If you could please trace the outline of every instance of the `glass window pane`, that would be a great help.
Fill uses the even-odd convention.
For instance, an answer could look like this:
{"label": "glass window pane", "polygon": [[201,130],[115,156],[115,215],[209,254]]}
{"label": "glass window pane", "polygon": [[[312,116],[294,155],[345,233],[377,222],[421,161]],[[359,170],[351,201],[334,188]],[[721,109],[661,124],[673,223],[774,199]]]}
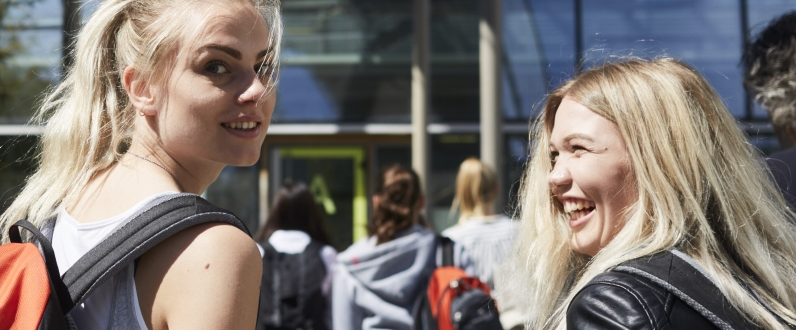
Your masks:
{"label": "glass window pane", "polygon": [[253,236],[258,229],[259,223],[259,166],[256,164],[251,166],[245,167],[226,166],[215,181],[209,186],[205,193],[206,198],[215,205],[233,212],[236,216],[242,220]]}
{"label": "glass window pane", "polygon": [[34,158],[34,153],[38,138],[37,136],[0,136],[0,212],[4,212],[17,196],[23,187],[27,177],[33,173],[35,163]]}
{"label": "glass window pane", "polygon": [[28,4],[11,1],[8,6],[8,11],[0,14],[5,16],[1,18],[0,37],[0,124],[7,123],[20,124],[28,121],[43,90],[58,79],[61,54],[61,2],[57,0],[41,0]]}
{"label": "glass window pane", "polygon": [[503,100],[504,118],[508,121],[526,121],[531,117],[535,116],[540,107],[539,103],[543,101],[547,92],[559,85],[573,74],[576,60],[575,56],[574,11],[574,1],[518,0],[503,0],[503,41],[504,45]]}
{"label": "glass window pane", "polygon": [[583,0],[583,29],[587,66],[600,63],[608,56],[634,54],[646,57],[662,54],[666,54],[689,63],[705,76],[722,97],[733,115],[741,117],[745,115],[745,101],[742,83],[742,69],[739,65],[742,42],[742,34],[739,2],[718,0],[666,1]]}
{"label": "glass window pane", "polygon": [[409,122],[411,44],[412,40],[412,2],[396,0],[374,1],[318,0],[294,0],[281,3],[285,29],[282,55],[283,63],[274,121],[281,122]]}

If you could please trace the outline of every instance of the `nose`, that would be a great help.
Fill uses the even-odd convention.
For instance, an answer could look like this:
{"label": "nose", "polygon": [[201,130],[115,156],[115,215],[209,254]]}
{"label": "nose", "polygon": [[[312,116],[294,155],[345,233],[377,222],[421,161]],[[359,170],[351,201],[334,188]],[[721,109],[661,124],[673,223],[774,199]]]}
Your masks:
{"label": "nose", "polygon": [[265,94],[267,90],[266,86],[263,83],[258,75],[254,74],[249,83],[245,91],[241,93],[238,99],[240,103],[244,103],[251,102],[257,103]]}
{"label": "nose", "polygon": [[562,188],[567,186],[571,184],[572,182],[571,174],[567,169],[561,162],[557,162],[551,171],[548,175],[548,182],[550,186],[554,193],[558,193]]}

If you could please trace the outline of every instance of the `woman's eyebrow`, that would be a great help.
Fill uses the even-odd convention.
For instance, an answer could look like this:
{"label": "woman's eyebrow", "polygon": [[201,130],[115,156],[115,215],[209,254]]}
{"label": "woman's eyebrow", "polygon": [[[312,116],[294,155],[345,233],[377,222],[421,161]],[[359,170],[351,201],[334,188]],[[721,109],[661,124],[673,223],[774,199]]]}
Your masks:
{"label": "woman's eyebrow", "polygon": [[[199,49],[202,50],[211,49],[221,51],[225,53],[238,60],[242,60],[242,55],[240,51],[230,47],[218,44],[209,44]],[[259,52],[256,58],[261,58],[266,56],[271,50],[267,49]]]}
{"label": "woman's eyebrow", "polygon": [[572,140],[576,139],[580,139],[585,140],[589,142],[594,142],[594,139],[590,136],[578,133],[574,133],[576,134],[571,134],[565,137],[563,140],[564,143],[567,144]]}

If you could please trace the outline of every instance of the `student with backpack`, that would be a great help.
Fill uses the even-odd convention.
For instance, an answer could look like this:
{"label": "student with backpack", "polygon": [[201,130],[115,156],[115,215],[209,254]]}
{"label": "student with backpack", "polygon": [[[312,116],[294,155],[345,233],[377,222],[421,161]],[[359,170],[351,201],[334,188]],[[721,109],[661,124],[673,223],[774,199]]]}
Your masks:
{"label": "student with backpack", "polygon": [[[52,241],[52,254],[66,283],[73,265],[83,265],[88,251],[136,230],[127,226],[131,221],[147,229],[169,219],[190,220],[207,211],[218,220],[226,213],[197,196],[207,189],[226,165],[245,166],[257,163],[274,106],[281,27],[278,2],[263,0],[184,1],[172,0],[108,0],[100,3],[77,37],[73,64],[65,71],[63,81],[45,99],[36,117],[39,124],[47,124],[41,139],[38,167],[12,205],[0,218],[0,231],[4,236],[18,219],[26,219]],[[80,329],[250,329],[255,326],[262,267],[256,244],[241,228],[213,221],[195,226],[165,228],[172,236],[155,245],[145,237],[141,245],[133,246],[120,271],[98,286],[88,286],[85,300],[77,301],[67,320]],[[179,208],[162,208],[175,200],[182,201]],[[111,255],[117,250],[111,247],[104,251]]]}
{"label": "student with backpack", "polygon": [[331,245],[324,228],[322,211],[307,186],[303,183],[286,182],[276,195],[265,224],[254,237],[263,249],[263,273],[261,285],[261,299],[256,330],[305,329],[321,330],[332,329],[331,318],[331,289],[333,272],[336,262],[336,251]]}
{"label": "student with backpack", "polygon": [[[333,321],[335,330],[383,329],[410,330],[413,325],[413,309],[421,295],[425,294],[430,276],[439,263],[437,259],[438,236],[428,229],[419,225],[419,213],[425,202],[420,187],[418,177],[414,171],[398,164],[383,170],[379,176],[376,191],[372,198],[373,214],[367,228],[369,236],[362,239],[338,255],[333,288]],[[454,265],[471,272],[471,262],[458,245],[452,253]]]}
{"label": "student with backpack", "polygon": [[[446,236],[464,247],[473,262],[476,276],[494,292],[494,279],[496,271],[506,258],[517,234],[518,224],[510,219],[506,215],[496,212],[494,203],[499,193],[498,181],[494,171],[485,164],[476,158],[467,158],[460,166],[456,179],[456,187],[452,210],[457,210],[459,214],[458,223],[442,232],[442,235]],[[501,320],[504,327],[509,328],[521,324],[521,317],[517,311],[505,301],[498,300],[501,311]]]}

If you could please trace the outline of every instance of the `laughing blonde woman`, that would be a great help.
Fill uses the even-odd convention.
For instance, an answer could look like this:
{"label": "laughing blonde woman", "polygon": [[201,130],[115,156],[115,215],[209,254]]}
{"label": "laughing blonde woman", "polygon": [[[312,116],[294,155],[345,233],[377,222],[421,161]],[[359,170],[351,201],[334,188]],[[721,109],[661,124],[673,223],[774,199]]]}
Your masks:
{"label": "laughing blonde woman", "polygon": [[[682,329],[747,328],[784,329],[796,326],[796,231],[788,220],[794,217],[720,97],[694,69],[678,61],[666,58],[653,60],[629,59],[589,69],[561,86],[549,96],[533,132],[533,153],[522,183],[520,203],[521,229],[511,265],[516,275],[504,285],[529,306],[527,326],[531,329]],[[674,264],[690,266],[692,279],[704,278],[706,284],[682,295],[670,290],[676,277]],[[628,266],[651,263],[667,259],[663,272],[673,275],[657,281],[627,270]],[[707,301],[727,301],[718,312],[739,322],[704,315],[693,302],[710,292],[716,293]]]}

